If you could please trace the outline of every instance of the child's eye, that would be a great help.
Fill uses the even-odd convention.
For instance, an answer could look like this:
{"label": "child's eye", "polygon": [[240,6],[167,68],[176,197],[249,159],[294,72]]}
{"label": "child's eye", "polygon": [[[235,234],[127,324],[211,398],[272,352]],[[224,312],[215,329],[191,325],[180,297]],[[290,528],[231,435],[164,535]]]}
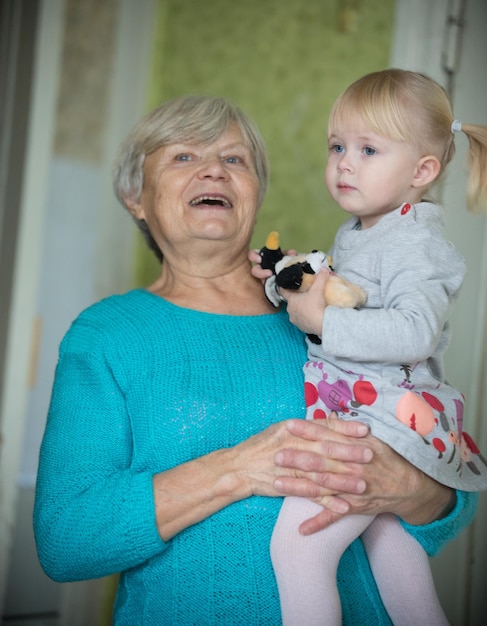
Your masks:
{"label": "child's eye", "polygon": [[370,147],[366,147],[364,148],[364,152],[367,156],[371,156],[376,154],[376,150],[374,148]]}
{"label": "child's eye", "polygon": [[338,154],[342,154],[343,153],[345,149],[344,149],[343,145],[339,144],[333,144],[331,147],[331,151],[332,151]]}

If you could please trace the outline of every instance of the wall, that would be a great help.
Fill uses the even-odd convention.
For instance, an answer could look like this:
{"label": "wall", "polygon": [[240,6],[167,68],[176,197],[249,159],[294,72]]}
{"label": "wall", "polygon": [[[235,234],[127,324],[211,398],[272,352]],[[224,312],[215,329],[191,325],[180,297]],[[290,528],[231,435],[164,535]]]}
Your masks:
{"label": "wall", "polygon": [[[17,160],[20,148],[7,152],[9,159],[16,153],[15,168],[11,160],[5,169],[5,151],[10,134],[2,132],[2,177],[8,190],[7,198],[2,195],[2,201],[9,200],[2,210],[9,214],[16,213],[16,220],[10,216],[2,223],[2,263],[2,331],[6,329],[6,345],[2,345],[1,359],[5,366],[2,371],[0,414],[0,609],[3,605],[13,536],[16,527],[17,475],[21,454],[32,352],[33,324],[41,249],[40,233],[43,224],[46,187],[46,165],[49,159],[54,106],[59,65],[59,34],[62,15],[59,3],[23,2],[2,2],[2,20],[6,17],[4,11],[6,6],[11,12],[5,23],[9,31],[9,50],[15,50],[16,54],[2,61],[2,72],[6,69],[12,80],[1,83],[6,87],[4,104],[12,113],[11,140],[14,145],[18,140],[25,152],[21,161]],[[10,258],[5,259],[3,242],[10,239],[8,248],[14,251]],[[50,68],[40,79],[39,67]],[[17,83],[27,84],[20,94],[17,88]],[[4,289],[5,281],[10,282],[11,288]],[[7,267],[11,275],[4,278]],[[26,53],[33,48],[32,58]],[[17,134],[19,124],[24,127]],[[49,28],[38,28],[41,23]]]}
{"label": "wall", "polygon": [[60,586],[45,578],[37,561],[31,526],[33,491],[37,469],[37,457],[44,425],[60,340],[74,317],[87,305],[109,293],[125,290],[131,286],[134,230],[131,220],[115,200],[111,188],[111,165],[116,149],[129,128],[141,115],[146,87],[149,45],[152,40],[153,2],[149,0],[134,3],[130,0],[41,0],[37,27],[39,42],[34,70],[35,93],[31,102],[27,186],[23,191],[24,203],[20,209],[22,223],[18,257],[15,266],[15,292],[11,305],[11,333],[6,376],[8,393],[2,400],[2,418],[7,418],[9,440],[18,444],[9,446],[11,461],[6,465],[2,454],[2,477],[11,492],[20,487],[16,511],[13,497],[9,503],[10,528],[1,538],[14,536],[12,551],[0,553],[2,569],[10,561],[8,584],[0,577],[0,593],[3,598],[3,615],[9,615],[9,623],[16,624],[15,616],[24,614],[66,625],[96,624],[104,604],[103,589],[92,582]]}
{"label": "wall", "polygon": [[102,202],[102,187],[104,183],[104,153],[110,91],[113,75],[117,13],[115,0],[106,0],[102,3],[92,0],[66,0],[62,60],[54,131],[52,155],[47,169],[48,185],[46,204],[46,216],[43,226],[42,272],[40,276],[37,306],[37,315],[42,326],[39,339],[39,359],[36,378],[29,396],[26,434],[21,472],[21,485],[33,486],[37,470],[37,458],[33,451],[38,450],[45,423],[39,416],[46,415],[59,343],[71,322],[81,310],[93,302],[97,296],[95,287],[97,240]]}

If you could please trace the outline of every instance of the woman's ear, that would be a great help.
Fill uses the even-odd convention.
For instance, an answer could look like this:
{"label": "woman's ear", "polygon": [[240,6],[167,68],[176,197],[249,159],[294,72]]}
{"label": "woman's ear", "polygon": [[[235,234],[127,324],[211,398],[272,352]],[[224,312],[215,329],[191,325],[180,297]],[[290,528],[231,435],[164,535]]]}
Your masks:
{"label": "woman's ear", "polygon": [[145,219],[145,213],[141,204],[135,201],[131,197],[124,196],[124,202],[132,216],[137,219]]}
{"label": "woman's ear", "polygon": [[428,155],[418,160],[414,174],[412,184],[413,187],[428,187],[438,176],[441,169],[441,165],[439,159],[433,155]]}

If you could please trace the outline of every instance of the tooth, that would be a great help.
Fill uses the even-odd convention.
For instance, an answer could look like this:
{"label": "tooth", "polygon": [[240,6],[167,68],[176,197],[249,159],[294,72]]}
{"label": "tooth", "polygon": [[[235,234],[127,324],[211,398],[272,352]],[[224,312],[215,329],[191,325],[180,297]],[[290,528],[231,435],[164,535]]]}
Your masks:
{"label": "tooth", "polygon": [[217,201],[221,203],[224,207],[228,208],[232,205],[228,202],[228,200],[223,197],[215,196],[200,196],[200,197],[193,199],[190,203],[191,206],[196,206],[207,201]]}

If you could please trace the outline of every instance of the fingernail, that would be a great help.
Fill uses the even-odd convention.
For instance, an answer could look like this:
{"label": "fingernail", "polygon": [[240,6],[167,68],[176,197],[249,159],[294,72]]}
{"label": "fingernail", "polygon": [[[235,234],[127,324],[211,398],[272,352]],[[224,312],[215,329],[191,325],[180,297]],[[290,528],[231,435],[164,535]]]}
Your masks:
{"label": "fingernail", "polygon": [[336,500],[333,508],[336,513],[347,513],[349,509],[349,506],[345,501],[341,500]]}
{"label": "fingernail", "polygon": [[364,493],[366,489],[366,485],[365,481],[361,480],[360,479],[357,483],[357,493]]}
{"label": "fingernail", "polygon": [[367,448],[365,448],[363,452],[363,457],[365,462],[369,462],[371,461],[373,457],[373,453],[371,449]]}
{"label": "fingernail", "polygon": [[283,491],[283,484],[282,482],[279,478],[274,481],[274,486],[277,491]]}

